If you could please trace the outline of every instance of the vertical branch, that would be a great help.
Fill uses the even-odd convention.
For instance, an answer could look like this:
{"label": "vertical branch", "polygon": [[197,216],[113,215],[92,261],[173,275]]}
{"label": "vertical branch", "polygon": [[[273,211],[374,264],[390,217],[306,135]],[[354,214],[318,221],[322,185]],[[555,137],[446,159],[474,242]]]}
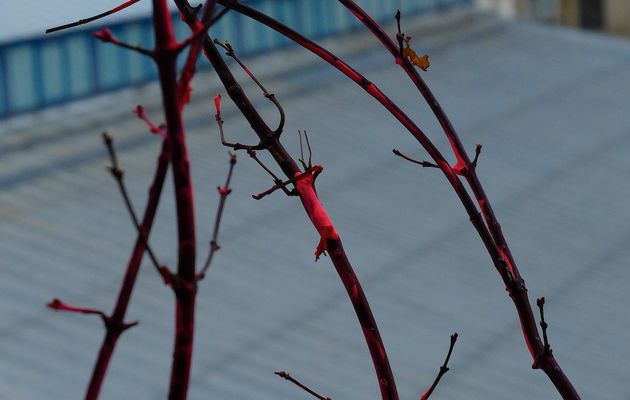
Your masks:
{"label": "vertical branch", "polygon": [[153,181],[149,190],[149,195],[144,215],[140,225],[141,231],[138,235],[130,258],[128,262],[126,272],[121,285],[114,309],[110,318],[111,323],[106,325],[106,334],[99,351],[86,392],[85,400],[94,400],[98,398],[108,367],[118,339],[123,331],[119,328],[124,326],[124,320],[131,296],[146,247],[146,241],[153,223],[161,195],[169,163],[169,151],[168,140],[163,140],[162,148],[155,171]]}
{"label": "vertical branch", "polygon": [[172,400],[186,399],[187,395],[192,358],[194,331],[195,303],[197,284],[195,268],[196,249],[193,193],[185,134],[179,100],[181,87],[178,89],[176,69],[176,59],[182,45],[176,41],[169,11],[165,0],[153,0],[153,22],[156,45],[154,56],[157,65],[168,137],[171,145],[171,157],[177,217],[178,249],[177,271],[171,283],[175,295],[176,305],[174,346],[168,398]]}

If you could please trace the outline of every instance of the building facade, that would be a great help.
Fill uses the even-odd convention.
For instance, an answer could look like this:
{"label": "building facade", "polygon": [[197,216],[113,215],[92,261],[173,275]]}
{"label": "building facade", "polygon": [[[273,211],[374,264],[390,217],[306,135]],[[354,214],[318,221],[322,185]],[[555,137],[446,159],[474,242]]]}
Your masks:
{"label": "building facade", "polygon": [[[94,23],[79,29],[46,36],[41,35],[17,40],[5,39],[0,41],[0,119],[14,115],[120,88],[146,83],[156,78],[156,71],[152,62],[145,57],[98,41],[91,37],[91,33],[107,25],[117,37],[129,43],[140,43],[145,47],[152,47],[153,35],[150,14],[112,23],[111,19]],[[248,0],[250,5],[273,16],[282,22],[294,27],[309,38],[322,38],[356,29],[361,24],[345,8],[332,1],[308,0]],[[290,41],[263,26],[235,13],[228,13],[213,29],[213,35],[230,41],[243,57],[290,45]],[[358,3],[378,21],[392,20],[397,8],[409,15],[473,5],[474,0],[363,0]],[[188,29],[180,20],[176,12],[173,18],[178,35],[184,38]],[[202,60],[201,68],[209,66]]]}

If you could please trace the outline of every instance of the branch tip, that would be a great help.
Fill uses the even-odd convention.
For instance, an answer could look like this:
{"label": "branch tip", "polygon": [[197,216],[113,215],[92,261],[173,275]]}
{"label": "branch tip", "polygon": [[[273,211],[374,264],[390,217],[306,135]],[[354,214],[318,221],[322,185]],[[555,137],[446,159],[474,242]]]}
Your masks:
{"label": "branch tip", "polygon": [[229,162],[229,167],[226,180],[224,185],[217,187],[218,192],[220,197],[215,218],[214,226],[211,240],[210,241],[210,247],[208,255],[202,268],[196,276],[197,281],[202,280],[205,276],[212,262],[215,252],[221,248],[218,243],[218,237],[220,225],[226,200],[228,196],[233,190],[229,187],[232,178],[233,172],[236,162],[236,155],[232,153],[229,153],[230,157]]}
{"label": "branch tip", "polygon": [[471,164],[472,164],[473,167],[476,167],[483,146],[481,144],[477,144],[475,150],[475,156]]}
{"label": "branch tip", "polygon": [[427,400],[431,395],[439,383],[443,375],[447,373],[451,369],[448,367],[448,363],[452,354],[454,347],[459,335],[458,335],[457,331],[450,336],[450,343],[448,351],[445,359],[442,365],[440,366],[438,374],[435,379],[431,386],[420,398],[420,400]]}
{"label": "branch tip", "polygon": [[104,12],[91,17],[79,20],[75,22],[65,24],[48,29],[44,32],[47,34],[67,29],[85,24],[102,18],[115,13],[124,9],[138,2],[140,0],[129,0],[111,9]]}
{"label": "branch tip", "polygon": [[284,371],[277,371],[273,373],[282,378],[291,382],[305,391],[320,400],[333,400],[329,397],[323,396],[306,386],[296,379],[291,376],[288,372]]}
{"label": "branch tip", "polygon": [[412,158],[406,155],[397,149],[393,149],[392,151],[395,155],[400,157],[408,161],[423,166],[421,167],[430,168],[438,168],[440,167],[436,164],[425,160],[420,161]]}
{"label": "branch tip", "polygon": [[548,323],[545,321],[544,312],[545,297],[537,298],[537,305],[539,309],[540,315],[540,325],[542,329],[543,337],[543,346],[544,344],[543,354],[546,355],[551,354],[552,350],[549,343],[547,333]]}

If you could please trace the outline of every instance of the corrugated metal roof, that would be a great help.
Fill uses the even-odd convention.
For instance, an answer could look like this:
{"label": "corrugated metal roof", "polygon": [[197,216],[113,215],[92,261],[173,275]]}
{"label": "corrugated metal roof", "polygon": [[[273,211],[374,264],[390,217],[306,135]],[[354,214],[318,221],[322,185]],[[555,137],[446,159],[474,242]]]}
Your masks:
{"label": "corrugated metal roof", "polygon": [[[531,299],[545,295],[551,344],[562,365],[584,398],[629,399],[630,387],[625,376],[630,358],[627,286],[630,281],[629,257],[630,133],[630,45],[624,40],[524,23],[505,24],[474,20],[416,39],[432,55],[432,66],[425,76],[453,120],[468,148],[484,143],[479,172],[529,286]],[[374,309],[403,398],[415,398],[431,382],[444,355],[451,331],[461,333],[449,372],[434,395],[443,398],[558,398],[543,373],[532,371],[513,308],[466,215],[440,173],[415,168],[391,155],[393,146],[422,158],[417,145],[377,104],[325,66],[316,64],[264,79],[286,107],[288,119],[284,140],[294,153],[298,148],[296,129],[308,129],[316,162],[326,165],[317,189],[333,218]],[[150,88],[56,111],[56,127],[46,115],[0,136],[0,147],[14,148],[0,158],[0,316],[0,397],[14,399],[80,399],[104,331],[99,320],[47,311],[43,304],[57,296],[71,303],[110,309],[134,235],[113,182],[102,169],[107,160],[98,135],[105,127],[117,138],[132,197],[141,207],[159,146],[138,121],[109,115],[127,97],[154,105],[154,90]],[[241,156],[234,178],[234,193],[229,199],[220,238],[222,249],[200,291],[191,399],[220,398],[240,399],[307,398],[271,372],[284,368],[334,399],[379,398],[372,367],[350,304],[327,258],[315,264],[312,257],[318,238],[296,200],[278,194],[256,203],[248,196],[272,184],[247,156]],[[122,337],[103,390],[103,399],[163,399],[168,378],[172,335],[172,295],[148,264],[143,268],[128,317],[142,322]],[[188,109],[193,173],[195,181],[201,255],[211,229],[217,199],[214,188],[222,182],[227,165],[226,149],[220,148],[206,98]],[[349,59],[412,114],[446,153],[448,146],[424,104],[387,55],[375,49]],[[164,196],[152,244],[164,262],[174,263],[173,195],[169,188]],[[226,101],[225,129],[230,138],[251,142],[248,125]],[[196,94],[209,98],[214,91],[204,87]],[[267,115],[275,119],[272,108],[260,102]]]}

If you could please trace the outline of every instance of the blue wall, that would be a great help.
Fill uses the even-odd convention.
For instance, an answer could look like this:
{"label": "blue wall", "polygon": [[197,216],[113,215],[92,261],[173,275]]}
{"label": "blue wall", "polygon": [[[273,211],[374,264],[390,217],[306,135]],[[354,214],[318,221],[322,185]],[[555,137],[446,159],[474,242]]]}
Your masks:
{"label": "blue wall", "polygon": [[[140,55],[94,39],[90,34],[105,25],[92,24],[83,29],[38,38],[0,44],[0,118],[34,110],[127,86],[138,85],[156,79],[156,70],[151,60]],[[356,29],[359,23],[346,9],[333,0],[249,0],[249,4],[298,29],[302,33],[311,38],[318,38]],[[235,13],[228,13],[212,30],[212,36],[231,41],[241,56],[251,55],[292,44],[289,40],[259,24]],[[429,11],[471,5],[473,0],[364,0],[359,2],[369,14],[379,21],[391,21],[397,8],[408,14],[416,14]],[[149,48],[154,44],[150,16],[135,20],[107,25],[117,37],[126,42]],[[176,31],[180,38],[187,37],[187,27],[174,15]],[[201,67],[208,67],[205,59]]]}

